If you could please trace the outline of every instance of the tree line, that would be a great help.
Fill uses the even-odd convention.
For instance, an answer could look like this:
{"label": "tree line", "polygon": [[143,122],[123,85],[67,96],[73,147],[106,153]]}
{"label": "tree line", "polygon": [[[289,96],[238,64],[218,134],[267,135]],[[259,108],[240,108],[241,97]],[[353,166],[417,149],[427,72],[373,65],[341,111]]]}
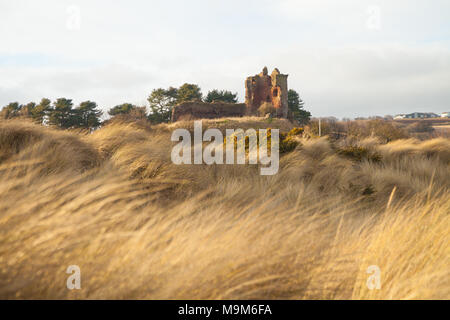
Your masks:
{"label": "tree line", "polygon": [[19,117],[27,117],[40,124],[47,124],[59,127],[64,129],[73,128],[81,128],[90,129],[98,127],[101,123],[100,118],[103,114],[95,102],[89,101],[85,101],[74,107],[72,100],[64,98],[59,98],[52,103],[50,99],[44,98],[37,104],[33,102],[23,105],[22,105],[17,102],[8,103],[0,112],[0,118],[9,119]]}
{"label": "tree line", "polygon": [[[92,130],[98,127],[102,124],[101,118],[103,113],[95,102],[91,101],[85,101],[74,107],[72,99],[60,98],[53,102],[46,98],[44,98],[38,103],[31,102],[23,105],[16,102],[12,102],[2,108],[0,112],[0,118],[7,119],[19,117],[25,117],[30,118],[37,123],[42,124],[55,126],[63,129],[80,128]],[[237,94],[227,90],[210,90],[204,98],[199,85],[186,83],[179,87],[160,88],[152,90],[147,99],[149,106],[149,113],[146,106],[139,106],[129,103],[124,103],[113,107],[109,109],[108,114],[111,118],[117,117],[121,117],[129,119],[142,120],[146,119],[152,123],[162,123],[170,121],[172,109],[174,106],[187,101],[195,101],[237,103],[238,101]],[[303,109],[304,104],[295,90],[289,90],[288,97],[290,114],[292,118],[302,123],[309,121],[311,114]]]}

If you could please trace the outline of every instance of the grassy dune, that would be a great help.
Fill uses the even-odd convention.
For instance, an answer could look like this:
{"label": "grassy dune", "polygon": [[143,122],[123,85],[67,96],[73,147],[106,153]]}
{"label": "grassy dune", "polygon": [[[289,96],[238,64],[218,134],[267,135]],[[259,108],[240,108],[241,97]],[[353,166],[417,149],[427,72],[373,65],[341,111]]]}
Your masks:
{"label": "grassy dune", "polygon": [[[295,150],[281,156],[279,174],[272,176],[260,176],[257,166],[241,165],[226,166],[188,165],[174,166],[170,160],[170,135],[175,125],[144,126],[139,124],[113,123],[91,134],[54,130],[24,122],[2,121],[0,125],[0,298],[181,299],[450,299],[449,246],[450,214],[450,139],[441,138],[423,141],[408,139],[382,144],[374,137],[331,142],[326,138],[297,138],[299,143]],[[242,127],[280,127],[290,129],[289,123],[269,123],[263,119],[206,121],[204,126]],[[67,290],[66,284],[68,265],[78,265],[81,269],[81,290]],[[381,270],[381,290],[369,290],[366,285],[369,265],[377,265]],[[176,126],[192,126],[191,121]]]}

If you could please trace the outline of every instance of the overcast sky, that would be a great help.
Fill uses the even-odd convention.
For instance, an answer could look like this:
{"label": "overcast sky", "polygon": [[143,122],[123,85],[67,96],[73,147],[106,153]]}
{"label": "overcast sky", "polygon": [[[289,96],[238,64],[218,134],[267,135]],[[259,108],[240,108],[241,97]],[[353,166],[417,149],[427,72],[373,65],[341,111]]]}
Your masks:
{"label": "overcast sky", "polygon": [[73,98],[75,105],[85,100],[94,100],[105,110],[124,102],[143,104],[153,88],[175,86],[188,82],[199,84],[204,93],[214,88],[238,91],[239,101],[244,100],[244,81],[247,76],[259,73],[264,66],[289,74],[288,85],[299,92],[308,110],[315,116],[349,117],[392,114],[420,111],[450,112],[450,1],[446,0],[338,0],[238,0],[163,0],[74,1],[56,0],[0,0],[0,107],[12,101],[25,103],[47,97],[53,100],[59,97]]}

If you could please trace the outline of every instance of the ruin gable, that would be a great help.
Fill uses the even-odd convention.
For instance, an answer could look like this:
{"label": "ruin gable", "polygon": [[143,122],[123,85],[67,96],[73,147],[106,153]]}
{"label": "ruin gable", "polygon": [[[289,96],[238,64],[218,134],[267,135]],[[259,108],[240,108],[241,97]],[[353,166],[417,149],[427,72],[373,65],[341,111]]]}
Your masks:
{"label": "ruin gable", "polygon": [[277,116],[286,118],[288,114],[288,97],[287,74],[281,74],[279,70],[276,67],[269,77],[267,67],[264,67],[263,71],[259,74],[254,76],[248,77],[245,82],[246,95],[245,96],[245,103],[250,114],[257,114],[260,106],[264,103],[271,103],[277,111]]}

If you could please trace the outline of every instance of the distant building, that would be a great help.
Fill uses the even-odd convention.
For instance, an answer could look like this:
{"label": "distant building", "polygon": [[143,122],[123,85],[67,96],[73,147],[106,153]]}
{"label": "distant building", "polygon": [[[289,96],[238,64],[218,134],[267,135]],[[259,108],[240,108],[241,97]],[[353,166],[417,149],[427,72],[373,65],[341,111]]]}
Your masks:
{"label": "distant building", "polygon": [[394,119],[398,120],[399,119],[416,119],[433,118],[437,118],[440,116],[434,113],[429,113],[413,112],[415,113],[405,114],[399,114],[394,117]]}
{"label": "distant building", "polygon": [[443,112],[441,115],[441,117],[446,118],[450,118],[450,112]]}

